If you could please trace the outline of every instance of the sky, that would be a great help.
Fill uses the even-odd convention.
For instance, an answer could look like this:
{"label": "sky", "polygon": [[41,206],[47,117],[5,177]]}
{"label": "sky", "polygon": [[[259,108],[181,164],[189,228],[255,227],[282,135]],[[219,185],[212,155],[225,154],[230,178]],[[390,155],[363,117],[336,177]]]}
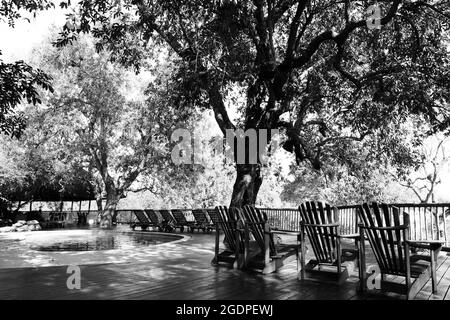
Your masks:
{"label": "sky", "polygon": [[49,30],[52,25],[63,26],[65,22],[65,14],[69,11],[58,8],[38,13],[37,18],[30,17],[30,22],[23,20],[18,20],[14,28],[9,27],[7,23],[0,23],[0,49],[2,52],[2,59],[6,62],[18,60],[29,60],[32,53],[32,49],[38,45],[48,34]]}
{"label": "sky", "polygon": [[[9,27],[6,23],[0,22],[0,49],[2,53],[1,59],[5,62],[10,62],[18,60],[22,60],[27,61],[31,60],[33,48],[37,47],[48,35],[49,31],[52,26],[62,27],[65,22],[65,14],[69,12],[67,9],[57,8],[38,13],[36,18],[30,17],[30,22],[23,20],[17,21],[14,28]],[[446,201],[450,202],[450,165],[446,165],[442,173],[442,182],[437,188],[436,196],[438,201]],[[450,152],[450,144],[447,148]]]}

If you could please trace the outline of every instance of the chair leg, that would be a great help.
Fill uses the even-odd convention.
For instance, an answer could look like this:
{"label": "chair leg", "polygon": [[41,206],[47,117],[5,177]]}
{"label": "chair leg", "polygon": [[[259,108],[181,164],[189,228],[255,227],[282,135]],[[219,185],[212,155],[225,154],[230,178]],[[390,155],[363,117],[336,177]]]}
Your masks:
{"label": "chair leg", "polygon": [[437,255],[435,250],[431,250],[430,254],[431,260],[431,270],[432,288],[432,293],[434,294],[437,290],[436,270],[436,267]]}
{"label": "chair leg", "polygon": [[340,238],[338,238],[336,242],[336,246],[337,260],[337,270],[338,274],[341,274],[342,270],[342,265],[341,247]]}
{"label": "chair leg", "polygon": [[304,227],[302,224],[301,229],[301,236],[300,234],[301,240],[301,249],[300,266],[301,270],[300,271],[300,279],[303,280],[305,279],[305,270],[306,266],[305,261],[306,257],[304,256],[306,255],[305,240]]}
{"label": "chair leg", "polygon": [[366,271],[365,250],[365,246],[364,231],[362,227],[359,227],[360,237],[359,242],[358,240],[359,245],[358,252],[358,260],[359,268],[358,266],[359,274],[359,280],[360,278],[359,288],[361,292],[365,293],[367,288],[366,283]]}
{"label": "chair leg", "polygon": [[215,248],[214,253],[215,251],[214,257],[212,261],[212,264],[216,264],[218,263],[219,247],[219,231],[217,228],[215,238]]}

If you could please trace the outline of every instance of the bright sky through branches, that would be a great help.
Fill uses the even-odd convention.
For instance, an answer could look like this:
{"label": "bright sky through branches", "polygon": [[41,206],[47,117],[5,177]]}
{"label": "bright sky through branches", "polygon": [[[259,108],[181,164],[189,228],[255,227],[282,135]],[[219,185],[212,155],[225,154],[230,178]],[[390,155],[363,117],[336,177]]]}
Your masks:
{"label": "bright sky through branches", "polygon": [[16,60],[29,60],[33,49],[35,47],[49,34],[49,28],[53,25],[60,27],[64,25],[66,17],[65,14],[69,11],[66,9],[55,8],[47,11],[38,12],[36,18],[30,17],[30,22],[22,19],[18,20],[14,28],[9,27],[7,23],[0,23],[0,49],[2,52],[2,59],[6,62],[10,62]]}

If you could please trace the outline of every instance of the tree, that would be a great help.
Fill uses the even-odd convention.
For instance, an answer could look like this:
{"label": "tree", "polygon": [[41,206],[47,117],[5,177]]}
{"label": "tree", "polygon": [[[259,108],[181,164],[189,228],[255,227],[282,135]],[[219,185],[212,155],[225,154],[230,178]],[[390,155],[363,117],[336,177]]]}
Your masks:
{"label": "tree", "polygon": [[233,179],[234,170],[232,166],[221,153],[215,153],[215,141],[223,139],[219,136],[212,136],[218,130],[214,130],[215,121],[211,114],[206,114],[198,119],[194,119],[188,128],[191,136],[191,144],[194,148],[192,158],[195,159],[194,163],[178,165],[169,160],[164,165],[163,173],[158,176],[159,184],[161,189],[160,194],[164,199],[164,207],[168,206],[186,208],[210,208],[222,204],[227,201],[231,190],[230,185]]}
{"label": "tree", "polygon": [[4,202],[9,202],[9,195],[13,193],[24,185],[28,171],[24,159],[25,154],[19,143],[4,135],[0,134],[0,196]]}
{"label": "tree", "polygon": [[[14,138],[4,135],[0,135],[0,196],[6,203],[17,211],[32,201],[45,201],[60,202],[64,199],[71,198],[80,198],[85,199],[93,194],[93,190],[88,173],[80,169],[81,164],[74,161],[63,161],[57,149],[48,147],[49,145],[40,141],[40,132],[35,130],[33,124],[26,128],[20,138]],[[29,121],[38,121],[35,110],[27,110]]]}
{"label": "tree", "polygon": [[[23,61],[17,61],[13,63],[5,63],[1,58],[2,53],[0,49],[0,133],[2,132],[13,136],[18,137],[24,129],[25,123],[24,115],[14,109],[24,100],[29,103],[41,103],[41,99],[39,98],[38,87],[41,87],[46,90],[52,91],[51,78],[40,70],[34,68]],[[15,21],[22,18],[23,11],[27,11],[35,16],[38,11],[46,10],[55,6],[52,2],[45,0],[21,0],[19,1],[1,1],[0,6],[0,22],[7,22],[10,27],[14,27]],[[26,16],[24,19],[29,20]]]}
{"label": "tree", "polygon": [[[116,216],[116,206],[142,172],[150,170],[167,156],[165,130],[169,131],[176,123],[174,115],[168,112],[172,107],[167,80],[163,72],[150,75],[150,84],[146,89],[146,99],[143,98],[143,86],[136,85],[142,78],[131,84],[130,73],[109,61],[108,53],[96,54],[93,46],[89,39],[85,39],[74,45],[60,50],[44,48],[41,57],[42,68],[54,77],[55,94],[48,96],[46,108],[42,110],[39,121],[35,121],[34,125],[43,137],[48,148],[57,151],[61,160],[66,163],[77,162],[84,171],[101,180],[102,190],[106,195],[106,204],[101,217],[101,227],[109,228]],[[182,117],[178,115],[181,122]]]}
{"label": "tree", "polygon": [[[399,139],[398,127],[390,128],[386,127],[382,133],[369,136],[361,142],[351,141],[343,141],[334,147],[334,153],[328,156],[320,170],[310,171],[307,165],[292,166],[291,174],[294,178],[288,180],[281,195],[283,199],[297,204],[306,201],[325,201],[334,205],[345,205],[376,201],[389,203],[405,201],[409,200],[403,191],[399,191],[398,184],[394,178],[387,172],[387,168],[406,166],[410,165],[410,158],[399,154],[410,138]],[[394,163],[387,161],[395,157],[398,162]],[[409,148],[404,149],[409,152]]]}
{"label": "tree", "polygon": [[412,161],[407,164],[389,172],[400,185],[412,191],[419,201],[423,203],[435,202],[435,194],[436,188],[441,182],[443,170],[448,168],[448,164],[450,157],[447,150],[449,137],[441,135],[436,135],[428,138],[413,149]]}
{"label": "tree", "polygon": [[[367,7],[372,3],[363,1],[293,1],[289,0],[219,1],[190,0],[173,2],[137,0],[119,2],[118,1],[80,1],[77,11],[63,29],[55,45],[64,46],[76,39],[79,32],[90,32],[98,39],[97,48],[107,47],[113,51],[113,57],[126,65],[141,68],[148,44],[164,44],[178,56],[178,69],[173,78],[178,79],[181,101],[185,107],[201,106],[213,110],[218,125],[223,133],[228,129],[263,129],[284,128],[287,139],[282,147],[295,154],[298,163],[307,162],[316,170],[320,169],[325,159],[332,158],[334,148],[343,141],[359,141],[387,126],[400,123],[413,114],[423,114],[431,131],[446,130],[450,123],[448,104],[449,61],[447,52],[449,19],[449,3],[444,1],[404,1],[400,0],[377,2],[383,14],[378,22],[380,29],[368,29]],[[248,162],[236,165],[236,174],[230,206],[254,204],[262,182],[260,161],[254,164]],[[231,119],[226,106],[228,89],[238,85],[245,94],[245,102],[239,108],[241,115],[240,122],[234,123]],[[140,44],[140,48],[127,49],[130,43]]]}

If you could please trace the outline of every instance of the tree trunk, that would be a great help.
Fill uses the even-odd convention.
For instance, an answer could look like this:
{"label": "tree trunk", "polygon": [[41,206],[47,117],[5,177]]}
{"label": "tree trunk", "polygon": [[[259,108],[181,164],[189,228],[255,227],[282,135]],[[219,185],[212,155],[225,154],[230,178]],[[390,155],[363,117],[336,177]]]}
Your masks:
{"label": "tree trunk", "polygon": [[97,210],[97,222],[96,220],[97,225],[99,225],[101,221],[101,218],[103,210],[102,195],[100,194],[96,196]]}
{"label": "tree trunk", "polygon": [[260,172],[261,164],[236,164],[236,173],[237,171],[236,179],[234,184],[230,207],[241,207],[245,205],[254,205],[262,182],[262,178]]}
{"label": "tree trunk", "polygon": [[108,229],[112,228],[113,222],[115,220],[116,214],[116,210],[118,202],[119,202],[120,196],[114,195],[110,197],[107,196],[107,199],[104,210],[102,212],[100,224],[100,227],[104,229]]}
{"label": "tree trunk", "polygon": [[116,208],[119,201],[121,197],[121,192],[117,189],[112,181],[107,181],[110,183],[105,183],[106,187],[106,202],[105,207],[102,213],[100,224],[101,229],[111,229],[116,216]]}

